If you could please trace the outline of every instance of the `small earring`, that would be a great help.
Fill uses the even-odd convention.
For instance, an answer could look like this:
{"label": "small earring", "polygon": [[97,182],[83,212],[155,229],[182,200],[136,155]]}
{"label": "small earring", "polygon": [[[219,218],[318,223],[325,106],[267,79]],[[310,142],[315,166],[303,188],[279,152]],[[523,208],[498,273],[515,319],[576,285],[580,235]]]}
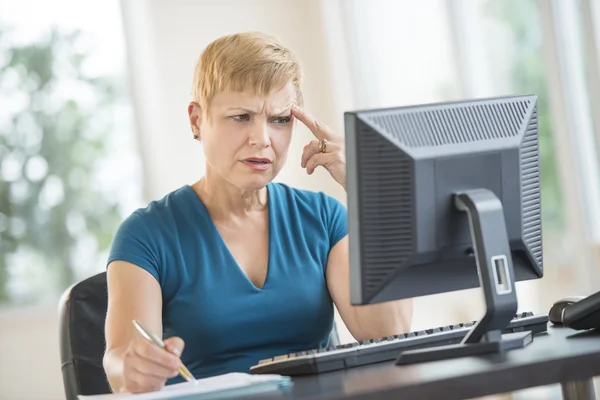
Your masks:
{"label": "small earring", "polygon": [[193,136],[194,139],[198,139],[199,136],[197,135],[193,135]]}

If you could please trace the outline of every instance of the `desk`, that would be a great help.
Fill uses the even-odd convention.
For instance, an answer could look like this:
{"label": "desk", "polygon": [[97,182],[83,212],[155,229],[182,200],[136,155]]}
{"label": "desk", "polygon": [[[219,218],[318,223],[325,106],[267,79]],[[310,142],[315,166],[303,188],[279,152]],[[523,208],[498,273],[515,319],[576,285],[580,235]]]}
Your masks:
{"label": "desk", "polygon": [[565,398],[595,399],[587,395],[576,397],[568,393],[576,380],[578,386],[583,384],[584,392],[589,388],[591,378],[600,375],[600,332],[579,332],[564,328],[549,326],[548,333],[536,336],[531,344],[525,348],[507,352],[504,359],[497,355],[449,360],[400,367],[391,362],[380,363],[317,375],[293,377],[294,386],[286,390],[242,398],[247,400],[270,399],[370,399],[462,399],[515,391],[522,389],[558,383],[562,383]]}

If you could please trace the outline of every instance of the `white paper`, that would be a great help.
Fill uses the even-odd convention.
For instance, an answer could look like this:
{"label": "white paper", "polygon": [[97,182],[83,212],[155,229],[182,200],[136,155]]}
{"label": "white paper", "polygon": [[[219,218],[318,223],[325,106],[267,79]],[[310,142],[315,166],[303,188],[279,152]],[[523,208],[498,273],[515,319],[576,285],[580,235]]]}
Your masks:
{"label": "white paper", "polygon": [[176,398],[182,396],[199,395],[223,392],[235,389],[250,388],[254,386],[260,386],[272,384],[275,389],[278,385],[285,386],[291,384],[289,377],[284,377],[280,375],[254,375],[243,373],[231,373],[197,380],[197,384],[186,382],[165,386],[160,391],[154,392],[134,394],[121,393],[115,394],[105,394],[85,396],[80,394],[77,399],[102,400],[128,399],[135,400],[151,400]]}

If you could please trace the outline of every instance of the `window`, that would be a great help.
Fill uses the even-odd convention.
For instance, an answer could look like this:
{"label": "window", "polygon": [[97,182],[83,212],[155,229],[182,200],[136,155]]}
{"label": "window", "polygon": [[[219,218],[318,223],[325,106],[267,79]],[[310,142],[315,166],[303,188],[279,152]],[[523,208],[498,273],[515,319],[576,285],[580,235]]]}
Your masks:
{"label": "window", "polygon": [[54,2],[30,1],[16,2],[0,0],[0,110],[0,196],[0,302],[14,304],[54,301],[69,284],[103,270],[113,235],[121,220],[141,203],[140,168],[133,133],[132,112],[127,93],[124,40],[120,25],[120,9],[118,0],[96,3],[65,0]]}
{"label": "window", "polygon": [[548,78],[545,73],[547,65],[543,49],[543,32],[538,8],[533,0],[515,2],[509,1],[487,0],[479,2],[478,13],[481,20],[479,35],[485,45],[481,56],[490,61],[488,65],[491,77],[489,95],[499,95],[517,93],[532,93],[538,96],[538,114],[541,189],[543,201],[542,216],[545,235],[557,235],[564,231],[565,226],[563,197],[561,183],[558,177],[558,167],[551,115],[549,95],[546,82]]}

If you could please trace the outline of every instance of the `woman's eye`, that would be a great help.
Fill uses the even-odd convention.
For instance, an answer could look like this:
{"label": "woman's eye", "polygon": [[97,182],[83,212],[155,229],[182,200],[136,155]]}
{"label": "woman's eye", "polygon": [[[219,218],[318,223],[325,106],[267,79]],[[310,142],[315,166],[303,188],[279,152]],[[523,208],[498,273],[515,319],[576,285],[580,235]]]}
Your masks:
{"label": "woman's eye", "polygon": [[235,120],[238,121],[249,121],[250,119],[250,115],[248,114],[240,114],[242,115],[238,115],[231,117]]}
{"label": "woman's eye", "polygon": [[282,124],[283,125],[287,124],[291,121],[291,117],[278,117],[277,119],[276,117],[274,121],[278,124]]}

